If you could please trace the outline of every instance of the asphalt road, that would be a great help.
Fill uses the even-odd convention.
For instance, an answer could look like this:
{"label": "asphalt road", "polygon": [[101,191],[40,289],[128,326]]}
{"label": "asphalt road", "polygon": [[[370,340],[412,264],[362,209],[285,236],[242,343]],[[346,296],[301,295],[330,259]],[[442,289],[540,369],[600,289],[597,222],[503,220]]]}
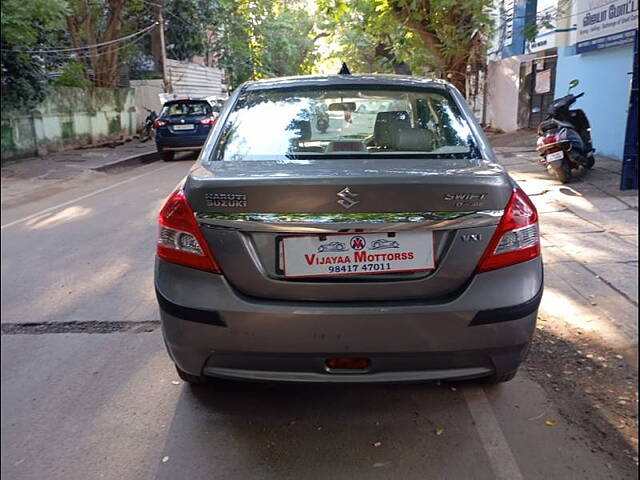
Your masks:
{"label": "asphalt road", "polygon": [[566,422],[536,383],[523,370],[513,382],[489,389],[473,385],[272,385],[217,382],[195,389],[179,381],[162,343],[152,285],[156,213],[165,197],[187,171],[191,161],[152,164],[98,178],[42,200],[2,212],[2,398],[1,419],[2,477],[8,480],[37,479],[247,479],[251,478],[334,479],[374,478],[413,479],[590,479],[623,478],[603,452],[593,450],[580,427]]}

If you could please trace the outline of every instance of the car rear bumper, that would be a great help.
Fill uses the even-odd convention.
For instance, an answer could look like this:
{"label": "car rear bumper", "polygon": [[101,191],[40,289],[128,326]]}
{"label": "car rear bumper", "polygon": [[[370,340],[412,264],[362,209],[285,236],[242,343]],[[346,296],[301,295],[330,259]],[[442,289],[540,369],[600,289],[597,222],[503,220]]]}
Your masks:
{"label": "car rear bumper", "polygon": [[186,136],[182,137],[176,136],[162,136],[160,137],[156,136],[156,144],[158,151],[173,151],[200,150],[204,144],[207,138],[207,134],[203,136]]}
{"label": "car rear bumper", "polygon": [[[540,258],[517,265],[477,275],[455,299],[438,303],[426,302],[293,302],[258,300],[246,297],[234,290],[224,277],[156,260],[156,287],[165,341],[170,355],[179,368],[190,374],[254,380],[312,382],[392,382],[481,377],[495,373],[502,374],[515,370],[526,355],[535,327],[538,307],[542,293],[542,264]],[[325,360],[334,357],[367,357],[371,364],[367,370],[347,373],[331,372],[325,368]]]}

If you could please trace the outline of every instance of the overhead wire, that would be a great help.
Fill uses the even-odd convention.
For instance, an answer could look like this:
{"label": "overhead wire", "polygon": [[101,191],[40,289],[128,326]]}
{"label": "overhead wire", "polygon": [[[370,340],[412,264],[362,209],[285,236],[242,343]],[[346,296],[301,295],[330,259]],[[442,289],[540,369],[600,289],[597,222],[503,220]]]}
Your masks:
{"label": "overhead wire", "polygon": [[[77,52],[64,55],[58,55],[56,56],[70,59],[74,59],[79,57],[88,58],[94,58],[98,57],[118,51],[123,50],[131,46],[136,44],[146,37],[152,31],[148,31],[143,34],[125,44],[114,47],[92,54],[89,52]],[[47,52],[45,55],[49,53]]]}
{"label": "overhead wire", "polygon": [[42,54],[48,54],[89,50],[96,48],[100,48],[111,45],[116,44],[149,32],[158,25],[158,21],[138,31],[120,38],[95,44],[78,47],[43,49],[23,49],[14,47],[8,48],[3,48],[2,51],[11,51],[19,53]]}

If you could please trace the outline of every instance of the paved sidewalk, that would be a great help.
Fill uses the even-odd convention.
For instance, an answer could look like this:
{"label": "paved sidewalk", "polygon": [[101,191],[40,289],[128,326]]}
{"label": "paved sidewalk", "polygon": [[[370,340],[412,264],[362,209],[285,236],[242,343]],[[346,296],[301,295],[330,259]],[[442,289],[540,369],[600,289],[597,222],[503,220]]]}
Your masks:
{"label": "paved sidewalk", "polygon": [[2,191],[2,207],[7,208],[20,203],[42,198],[67,188],[76,180],[88,180],[103,175],[102,171],[121,166],[131,161],[140,161],[135,158],[140,157],[146,160],[156,149],[153,142],[141,143],[135,139],[120,145],[112,147],[89,148],[57,152],[41,157],[36,157],[12,161],[3,162],[1,170]]}
{"label": "paved sidewalk", "polygon": [[637,429],[638,401],[637,379],[638,343],[638,191],[619,191],[621,163],[604,157],[597,157],[595,168],[580,175],[569,184],[563,185],[551,178],[540,164],[530,142],[516,147],[517,139],[508,146],[494,147],[501,162],[529,195],[538,208],[545,270],[545,290],[539,314],[537,330],[527,367],[532,376],[542,384],[566,416],[592,433],[592,437],[601,439],[600,449],[610,451],[618,449],[637,463],[638,447]]}
{"label": "paved sidewalk", "polygon": [[[539,163],[535,151],[526,147],[495,147],[501,163],[508,168],[512,176],[530,196],[539,210],[547,289],[543,303],[543,312],[552,317],[561,317],[563,321],[579,325],[585,330],[592,330],[615,346],[626,348],[637,345],[638,268],[638,191],[619,191],[621,163],[604,157],[598,157],[593,170],[579,174],[571,183],[563,185],[551,178]],[[570,319],[566,311],[558,315],[559,305],[576,310]],[[561,294],[554,291],[568,285],[569,289]],[[589,320],[593,316],[601,317],[601,321]]]}

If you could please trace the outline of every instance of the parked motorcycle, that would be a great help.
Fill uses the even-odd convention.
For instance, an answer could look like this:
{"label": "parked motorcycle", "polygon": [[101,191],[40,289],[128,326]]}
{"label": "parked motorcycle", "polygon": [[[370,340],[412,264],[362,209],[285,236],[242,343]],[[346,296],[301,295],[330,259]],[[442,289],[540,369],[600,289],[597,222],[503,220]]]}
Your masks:
{"label": "parked motorcycle", "polygon": [[141,142],[145,142],[153,138],[155,132],[154,127],[155,121],[158,117],[157,113],[153,110],[143,107],[148,113],[147,117],[145,118],[145,122],[142,131],[140,132],[139,141]]}
{"label": "parked motorcycle", "polygon": [[569,85],[569,90],[567,95],[553,101],[549,106],[547,118],[541,122],[538,128],[538,138],[536,150],[541,157],[540,162],[546,167],[548,172],[554,176],[562,183],[568,183],[571,179],[573,170],[580,168],[591,169],[595,163],[590,124],[584,111],[580,109],[570,110],[571,105],[579,98],[583,96],[584,92],[577,95],[570,94],[571,90],[579,84],[579,80],[572,80]]}

